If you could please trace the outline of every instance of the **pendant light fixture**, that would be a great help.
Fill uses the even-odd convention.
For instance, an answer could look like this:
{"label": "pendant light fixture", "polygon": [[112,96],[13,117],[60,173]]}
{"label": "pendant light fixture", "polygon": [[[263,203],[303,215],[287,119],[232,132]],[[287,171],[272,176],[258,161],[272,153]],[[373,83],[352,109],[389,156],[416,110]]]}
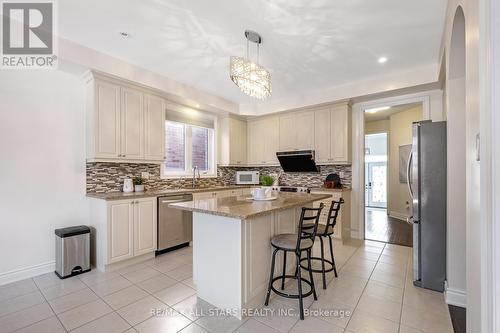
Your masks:
{"label": "pendant light fixture", "polygon": [[[253,31],[247,30],[245,32],[245,36],[247,40],[247,49],[246,58],[234,56],[230,56],[230,78],[240,89],[244,93],[252,97],[260,99],[264,99],[272,95],[271,80],[271,76],[268,70],[267,70],[259,64],[259,47],[262,41],[261,35]],[[257,61],[255,62],[251,61],[249,57],[249,42],[255,43],[257,46]]]}

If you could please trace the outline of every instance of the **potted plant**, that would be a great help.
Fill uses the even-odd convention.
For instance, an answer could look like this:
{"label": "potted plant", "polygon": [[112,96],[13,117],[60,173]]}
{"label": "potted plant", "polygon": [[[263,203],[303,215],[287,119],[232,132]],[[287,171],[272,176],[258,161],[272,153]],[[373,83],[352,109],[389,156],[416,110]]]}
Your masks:
{"label": "potted plant", "polygon": [[272,176],[268,175],[261,175],[260,180],[261,185],[265,187],[269,187],[273,185],[274,181],[274,178]]}
{"label": "potted plant", "polygon": [[135,177],[134,176],[133,181],[135,192],[143,192],[144,190],[144,179],[141,177]]}

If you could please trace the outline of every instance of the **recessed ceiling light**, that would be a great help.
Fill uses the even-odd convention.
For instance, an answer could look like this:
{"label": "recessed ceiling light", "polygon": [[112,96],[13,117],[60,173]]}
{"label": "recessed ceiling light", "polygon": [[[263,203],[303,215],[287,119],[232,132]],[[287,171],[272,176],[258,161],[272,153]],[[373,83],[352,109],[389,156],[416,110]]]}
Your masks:
{"label": "recessed ceiling light", "polygon": [[200,108],[200,104],[195,104],[196,109],[197,108]]}
{"label": "recessed ceiling light", "polygon": [[120,36],[124,38],[129,38],[132,36],[127,32],[122,31],[118,33],[120,34]]}
{"label": "recessed ceiling light", "polygon": [[382,64],[387,62],[388,58],[386,57],[381,57],[378,59],[378,63]]}
{"label": "recessed ceiling light", "polygon": [[377,112],[386,110],[390,109],[390,106],[386,106],[384,107],[379,107],[370,109],[366,109],[365,112],[368,113],[372,114]]}

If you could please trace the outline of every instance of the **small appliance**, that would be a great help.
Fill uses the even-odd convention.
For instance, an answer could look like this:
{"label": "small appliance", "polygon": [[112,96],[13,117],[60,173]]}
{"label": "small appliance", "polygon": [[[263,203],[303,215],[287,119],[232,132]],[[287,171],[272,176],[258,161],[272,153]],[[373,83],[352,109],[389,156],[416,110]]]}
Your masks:
{"label": "small appliance", "polygon": [[272,190],[282,192],[287,192],[306,193],[310,193],[310,188],[306,187],[285,186],[274,186],[273,185]]}
{"label": "small appliance", "polygon": [[236,179],[235,181],[237,185],[258,185],[260,182],[260,172],[258,171],[237,171],[236,174]]}
{"label": "small appliance", "polygon": [[134,191],[134,187],[132,179],[128,178],[126,179],[124,179],[123,188],[123,192],[125,193],[129,193]]}
{"label": "small appliance", "polygon": [[271,196],[272,189],[268,187],[269,188],[253,188],[251,191],[252,197],[255,199],[263,199]]}

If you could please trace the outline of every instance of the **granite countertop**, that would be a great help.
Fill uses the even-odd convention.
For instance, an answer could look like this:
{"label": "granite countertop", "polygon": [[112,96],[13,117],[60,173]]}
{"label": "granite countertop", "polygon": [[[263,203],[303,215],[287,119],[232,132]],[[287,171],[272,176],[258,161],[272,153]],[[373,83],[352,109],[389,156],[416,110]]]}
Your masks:
{"label": "granite countertop", "polygon": [[150,197],[157,197],[165,195],[174,194],[180,194],[200,192],[205,192],[220,191],[238,189],[248,188],[252,186],[218,186],[210,187],[188,188],[171,189],[155,190],[147,190],[143,192],[136,192],[126,193],[120,192],[98,193],[87,193],[86,196],[92,198],[106,200],[111,200],[132,199]]}
{"label": "granite countertop", "polygon": [[220,198],[211,198],[171,204],[170,203],[169,207],[188,211],[197,212],[239,219],[247,219],[277,211],[304,205],[330,197],[326,194],[320,195],[301,193],[289,193],[279,192],[277,200],[267,201],[254,201],[248,196],[244,196]]}
{"label": "granite countertop", "polygon": [[338,188],[332,188],[318,187],[314,187],[309,189],[312,191],[316,191],[329,192],[346,192],[351,191],[351,188],[346,187]]}

